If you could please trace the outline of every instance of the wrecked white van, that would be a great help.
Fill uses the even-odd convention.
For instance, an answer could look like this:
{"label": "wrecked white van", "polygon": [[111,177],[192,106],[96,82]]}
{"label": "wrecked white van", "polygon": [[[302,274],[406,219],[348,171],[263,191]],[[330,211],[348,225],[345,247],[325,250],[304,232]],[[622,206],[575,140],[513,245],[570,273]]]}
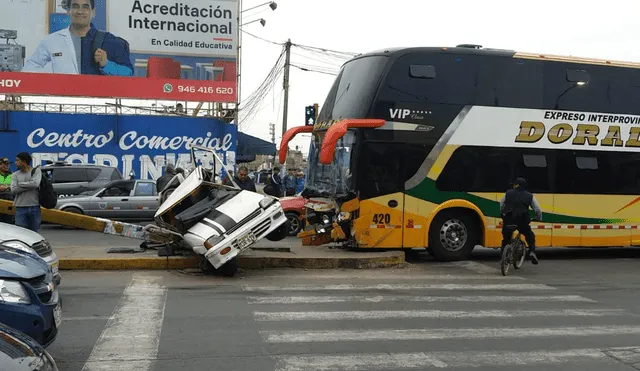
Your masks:
{"label": "wrecked white van", "polygon": [[172,231],[173,235],[180,235],[184,243],[191,247],[195,253],[204,258],[214,268],[226,276],[233,276],[237,270],[236,257],[263,237],[275,242],[284,239],[288,232],[287,219],[278,199],[242,189],[233,181],[231,186],[220,184],[218,174],[221,168],[232,179],[228,171],[213,150],[205,147],[192,147],[192,163],[198,164],[185,179],[179,174],[173,179],[168,187],[160,193],[161,204],[155,216],[156,226]]}

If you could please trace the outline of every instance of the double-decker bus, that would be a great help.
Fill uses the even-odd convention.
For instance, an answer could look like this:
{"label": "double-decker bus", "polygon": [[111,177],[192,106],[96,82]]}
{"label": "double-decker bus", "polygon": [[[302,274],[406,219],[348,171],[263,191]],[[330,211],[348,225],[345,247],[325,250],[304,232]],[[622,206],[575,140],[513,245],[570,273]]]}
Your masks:
{"label": "double-decker bus", "polygon": [[282,139],[280,161],[285,161],[288,142],[299,132],[312,132],[305,198],[316,201],[307,213],[308,228],[298,235],[307,246],[339,241],[357,248],[405,249],[428,248],[438,260],[467,260],[476,245],[499,249],[502,240],[499,201],[514,179],[523,176],[543,209],[543,221],[532,223],[538,247],[640,246],[640,64],[614,61],[531,54],[461,44],[453,48],[407,48],[377,51],[356,57],[344,64],[326,99],[315,125],[291,128]]}

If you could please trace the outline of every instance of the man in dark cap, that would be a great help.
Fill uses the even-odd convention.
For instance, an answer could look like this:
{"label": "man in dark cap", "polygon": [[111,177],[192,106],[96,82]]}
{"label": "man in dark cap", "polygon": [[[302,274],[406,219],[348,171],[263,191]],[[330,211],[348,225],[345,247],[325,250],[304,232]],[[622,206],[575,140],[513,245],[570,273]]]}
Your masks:
{"label": "man in dark cap", "polygon": [[506,246],[512,238],[514,230],[508,227],[510,225],[516,225],[521,234],[524,235],[529,248],[528,253],[532,260],[532,263],[537,265],[539,261],[535,253],[535,235],[531,229],[530,225],[529,206],[536,212],[537,220],[542,222],[542,211],[534,195],[526,190],[527,182],[524,178],[517,178],[512,184],[512,189],[508,190],[500,201],[501,214],[503,221],[502,233],[503,237],[502,244],[502,249]]}
{"label": "man in dark cap", "polygon": [[39,232],[41,221],[41,214],[39,192],[39,188],[42,175],[40,168],[32,169],[32,156],[25,152],[22,152],[16,155],[16,166],[18,169],[12,176],[11,191],[14,196],[14,206],[16,211],[15,220],[15,225],[29,229],[35,232]]}

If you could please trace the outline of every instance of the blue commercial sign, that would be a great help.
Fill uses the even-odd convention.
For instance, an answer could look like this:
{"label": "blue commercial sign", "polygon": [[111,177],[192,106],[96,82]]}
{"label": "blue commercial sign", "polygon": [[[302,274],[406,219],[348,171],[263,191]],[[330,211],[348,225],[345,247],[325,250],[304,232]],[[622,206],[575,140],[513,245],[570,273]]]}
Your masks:
{"label": "blue commercial sign", "polygon": [[0,157],[14,158],[15,154],[24,151],[32,154],[35,164],[44,164],[48,161],[65,161],[69,163],[95,164],[117,167],[125,177],[133,170],[138,179],[156,179],[163,175],[163,167],[168,163],[173,163],[177,167],[192,168],[190,150],[192,145],[205,146],[214,149],[225,164],[231,168],[235,168],[237,144],[237,126],[215,119],[166,116],[126,116],[86,114],[66,114],[31,112],[0,112],[5,115],[0,120],[0,136]]}

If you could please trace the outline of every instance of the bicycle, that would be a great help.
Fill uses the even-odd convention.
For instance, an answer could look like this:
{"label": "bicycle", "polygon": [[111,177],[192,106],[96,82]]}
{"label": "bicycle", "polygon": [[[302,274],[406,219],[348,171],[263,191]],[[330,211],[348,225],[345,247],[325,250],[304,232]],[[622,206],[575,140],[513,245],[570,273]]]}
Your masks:
{"label": "bicycle", "polygon": [[[521,234],[518,229],[516,236],[512,238],[508,244],[504,248],[502,252],[501,268],[501,272],[503,276],[507,276],[509,269],[512,264],[515,269],[520,269],[524,263],[526,255],[526,247],[524,243],[521,238]],[[506,227],[513,230],[516,230],[517,225],[507,225]]]}

